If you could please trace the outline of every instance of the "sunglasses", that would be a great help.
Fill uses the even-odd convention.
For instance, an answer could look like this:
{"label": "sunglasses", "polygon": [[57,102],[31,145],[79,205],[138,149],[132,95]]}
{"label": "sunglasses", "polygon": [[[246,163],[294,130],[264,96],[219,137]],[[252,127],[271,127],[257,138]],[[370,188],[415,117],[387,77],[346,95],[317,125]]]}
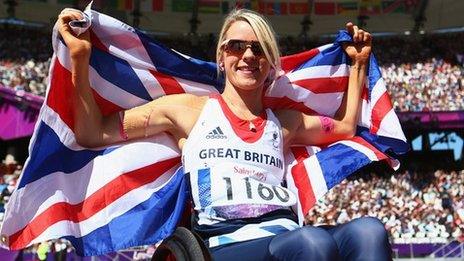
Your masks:
{"label": "sunglasses", "polygon": [[226,40],[222,43],[222,47],[223,45],[225,51],[233,55],[242,55],[246,50],[249,47],[254,55],[257,56],[261,56],[265,53],[264,52],[259,42],[257,41],[248,41],[233,39],[228,39],[230,40]]}

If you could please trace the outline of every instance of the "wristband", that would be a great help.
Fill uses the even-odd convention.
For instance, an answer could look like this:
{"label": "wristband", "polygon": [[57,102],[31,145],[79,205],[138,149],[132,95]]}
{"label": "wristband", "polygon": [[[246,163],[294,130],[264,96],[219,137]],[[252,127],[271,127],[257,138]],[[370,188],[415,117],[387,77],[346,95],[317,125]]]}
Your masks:
{"label": "wristband", "polygon": [[324,132],[325,133],[332,133],[334,129],[334,123],[333,119],[325,116],[319,116],[319,121],[320,119],[322,129]]}

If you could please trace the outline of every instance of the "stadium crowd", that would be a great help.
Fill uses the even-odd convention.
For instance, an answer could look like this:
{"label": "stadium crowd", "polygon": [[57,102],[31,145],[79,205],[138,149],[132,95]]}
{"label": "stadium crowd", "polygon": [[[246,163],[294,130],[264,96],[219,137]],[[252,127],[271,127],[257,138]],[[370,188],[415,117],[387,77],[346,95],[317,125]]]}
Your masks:
{"label": "stadium crowd", "polygon": [[44,96],[47,82],[48,69],[50,65],[51,49],[50,41],[51,37],[48,32],[35,28],[15,27],[3,26],[0,31],[0,85],[12,88],[18,91],[26,91],[38,95]]}
{"label": "stadium crowd", "polygon": [[464,240],[464,170],[447,172],[440,170],[428,173],[422,173],[405,171],[387,178],[372,174],[361,178],[344,182],[331,190],[310,212],[306,219],[307,224],[325,224],[332,225],[344,223],[352,219],[367,215],[379,218],[385,225],[394,243],[444,243],[451,239]]}
{"label": "stadium crowd", "polygon": [[417,111],[464,110],[464,104],[464,33],[456,33],[454,34],[428,35],[418,39],[411,37],[401,37],[384,38],[375,42],[375,51],[382,68],[382,74],[392,99],[395,109],[401,111]]}
{"label": "stadium crowd", "polygon": [[[436,34],[413,36],[404,36],[378,37],[374,38],[374,51],[381,66],[383,76],[392,99],[395,109],[399,111],[433,111],[464,110],[464,36],[464,32],[458,33]],[[24,90],[39,95],[45,95],[46,84],[51,53],[50,34],[48,30],[19,27],[4,27],[0,32],[0,84],[18,90]],[[204,36],[170,37],[162,37],[157,39],[167,46],[194,57],[206,60],[214,60],[215,44],[215,35]],[[296,53],[330,42],[328,38],[312,39],[308,42],[304,42],[300,38],[290,37],[282,37],[279,42],[283,55]]]}

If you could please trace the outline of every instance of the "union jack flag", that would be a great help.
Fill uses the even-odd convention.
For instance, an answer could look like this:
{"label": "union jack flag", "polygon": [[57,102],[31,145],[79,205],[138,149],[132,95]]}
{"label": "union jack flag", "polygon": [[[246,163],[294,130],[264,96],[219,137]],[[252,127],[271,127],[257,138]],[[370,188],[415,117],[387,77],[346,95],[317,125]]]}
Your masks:
{"label": "union jack flag", "polygon": [[[50,70],[49,88],[29,148],[29,156],[17,187],[10,199],[1,230],[3,245],[11,249],[21,249],[38,242],[60,237],[70,240],[80,255],[97,255],[139,245],[156,243],[172,233],[183,211],[188,192],[180,162],[180,152],[169,134],[163,133],[153,137],[95,149],[84,148],[75,142],[74,121],[69,99],[73,91],[69,51],[55,28],[53,35],[54,53]],[[216,64],[190,58],[165,47],[151,39],[141,32],[115,19],[92,10],[87,10],[86,14],[91,24],[92,52],[90,62],[89,77],[94,97],[104,115],[141,105],[161,96],[176,93],[192,93],[198,95],[218,94],[223,82],[217,78]],[[406,140],[392,107],[376,61],[372,55],[363,100],[363,108],[356,137],[319,148],[308,146],[293,147],[287,156],[287,182],[299,197],[298,212],[300,218],[331,188],[360,168],[374,161],[386,160],[395,169],[399,163],[391,156],[407,151]],[[284,74],[266,91],[264,99],[266,106],[274,108],[292,108],[308,113],[332,116],[337,110],[347,87],[350,63],[339,43],[352,40],[346,32],[342,32],[334,43],[299,54],[282,58]]]}

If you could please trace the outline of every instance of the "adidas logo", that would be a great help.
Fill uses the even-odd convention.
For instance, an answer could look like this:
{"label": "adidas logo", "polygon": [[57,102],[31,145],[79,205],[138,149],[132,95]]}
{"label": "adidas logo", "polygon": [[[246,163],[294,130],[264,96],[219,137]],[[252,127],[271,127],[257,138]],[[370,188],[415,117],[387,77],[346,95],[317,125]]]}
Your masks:
{"label": "adidas logo", "polygon": [[222,131],[220,127],[219,126],[217,127],[211,131],[206,135],[206,139],[226,139],[227,137]]}

